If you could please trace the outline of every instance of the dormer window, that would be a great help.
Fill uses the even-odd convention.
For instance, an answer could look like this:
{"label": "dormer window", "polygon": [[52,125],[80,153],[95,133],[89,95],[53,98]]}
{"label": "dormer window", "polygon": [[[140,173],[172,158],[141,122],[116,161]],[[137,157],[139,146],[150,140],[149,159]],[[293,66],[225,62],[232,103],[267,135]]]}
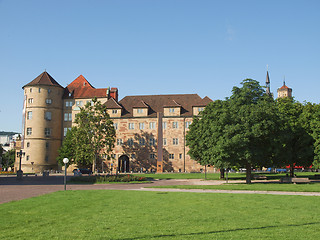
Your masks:
{"label": "dormer window", "polygon": [[175,113],[175,109],[173,108],[169,108],[169,112],[173,113],[174,111]]}
{"label": "dormer window", "polygon": [[113,109],[112,112],[113,114],[117,114],[117,110],[115,109]]}
{"label": "dormer window", "polygon": [[137,109],[137,113],[143,113],[143,109]]}
{"label": "dormer window", "polygon": [[69,92],[69,97],[71,97],[72,93]]}

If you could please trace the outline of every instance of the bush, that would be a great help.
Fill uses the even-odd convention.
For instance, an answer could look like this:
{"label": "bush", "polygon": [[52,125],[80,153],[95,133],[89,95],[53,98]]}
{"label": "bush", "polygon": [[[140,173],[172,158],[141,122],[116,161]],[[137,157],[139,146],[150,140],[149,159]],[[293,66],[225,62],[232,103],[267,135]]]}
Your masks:
{"label": "bush", "polygon": [[102,183],[107,182],[105,183],[112,182],[127,182],[140,181],[144,181],[147,179],[144,177],[131,175],[129,174],[122,175],[118,174],[120,175],[107,175],[87,176],[76,176],[71,178],[70,181],[71,182],[90,183]]}

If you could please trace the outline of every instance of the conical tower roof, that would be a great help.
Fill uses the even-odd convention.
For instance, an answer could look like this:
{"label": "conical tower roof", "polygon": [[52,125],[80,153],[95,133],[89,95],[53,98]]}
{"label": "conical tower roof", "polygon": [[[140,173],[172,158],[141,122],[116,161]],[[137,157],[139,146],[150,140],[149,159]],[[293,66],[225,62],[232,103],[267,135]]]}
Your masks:
{"label": "conical tower roof", "polygon": [[266,83],[270,83],[269,74],[267,70]]}
{"label": "conical tower roof", "polygon": [[57,81],[55,81],[53,77],[45,71],[42,73],[32,81],[24,86],[23,87],[23,88],[27,86],[45,85],[50,86],[57,86],[63,88]]}

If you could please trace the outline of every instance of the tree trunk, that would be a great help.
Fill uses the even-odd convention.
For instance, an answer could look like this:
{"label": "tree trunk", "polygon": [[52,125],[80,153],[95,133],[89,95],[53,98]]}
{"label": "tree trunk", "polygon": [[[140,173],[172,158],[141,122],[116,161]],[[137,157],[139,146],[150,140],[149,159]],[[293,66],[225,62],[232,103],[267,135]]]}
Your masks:
{"label": "tree trunk", "polygon": [[294,164],[291,164],[290,167],[290,177],[294,177]]}
{"label": "tree trunk", "polygon": [[252,164],[248,163],[246,165],[246,184],[251,184],[251,165]]}
{"label": "tree trunk", "polygon": [[225,176],[225,172],[224,168],[220,168],[220,179],[224,179],[225,178],[224,174]]}

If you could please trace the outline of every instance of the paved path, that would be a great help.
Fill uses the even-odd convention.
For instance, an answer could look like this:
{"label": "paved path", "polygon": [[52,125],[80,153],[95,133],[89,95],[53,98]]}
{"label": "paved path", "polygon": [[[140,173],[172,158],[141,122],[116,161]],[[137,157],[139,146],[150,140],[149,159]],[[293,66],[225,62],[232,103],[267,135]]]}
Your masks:
{"label": "paved path", "polygon": [[[159,180],[151,183],[131,184],[67,184],[67,190],[94,190],[98,189],[111,190],[127,190],[150,191],[180,192],[212,193],[232,193],[263,194],[293,195],[316,196],[320,196],[320,193],[302,192],[259,191],[231,190],[212,190],[190,189],[172,189],[150,188],[145,188],[148,187],[166,185],[218,185],[226,182],[224,181],[204,181],[197,179],[174,179],[170,180]],[[24,199],[49,193],[64,190],[63,179],[62,175],[45,177],[39,176],[38,177],[32,176],[24,177],[22,181],[18,181],[15,176],[4,177],[0,176],[0,204],[7,202]],[[231,181],[234,182],[242,182],[240,181]]]}

